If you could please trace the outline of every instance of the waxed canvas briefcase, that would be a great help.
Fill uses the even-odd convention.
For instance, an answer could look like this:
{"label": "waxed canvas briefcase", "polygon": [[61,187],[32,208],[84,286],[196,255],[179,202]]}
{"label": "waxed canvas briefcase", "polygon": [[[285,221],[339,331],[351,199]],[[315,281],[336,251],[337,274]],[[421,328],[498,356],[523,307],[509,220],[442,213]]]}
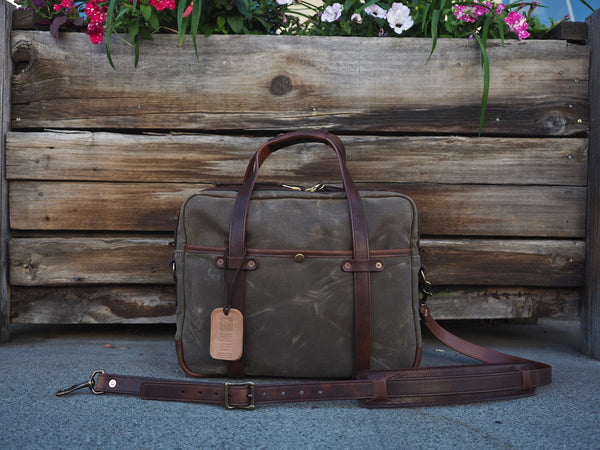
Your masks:
{"label": "waxed canvas briefcase", "polygon": [[[276,383],[188,381],[116,374],[95,370],[88,381],[57,392],[59,397],[87,386],[93,393],[136,395],[148,400],[162,400],[224,405],[228,409],[252,409],[261,404],[356,399],[362,407],[376,408],[459,403],[531,396],[538,387],[552,383],[552,367],[541,363],[478,346],[448,332],[435,321],[425,301],[432,291],[420,267],[416,207],[408,197],[390,192],[358,192],[347,169],[344,146],[338,137],[325,131],[298,131],[273,138],[261,147],[250,160],[241,185],[209,189],[187,198],[181,209],[176,234],[174,268],[177,290],[177,321],[176,344],[179,362],[185,372],[193,376],[226,375],[233,378],[248,376],[331,378],[337,379]],[[271,153],[287,146],[308,141],[328,144],[337,156],[343,189],[289,190],[282,186],[257,183],[259,169]],[[443,366],[418,368],[421,352],[420,322],[444,345],[487,364]]]}
{"label": "waxed canvas briefcase", "polygon": [[[409,197],[393,192],[359,192],[347,169],[344,145],[338,137],[326,131],[308,130],[280,135],[267,142],[251,158],[241,185],[210,188],[189,197],[181,208],[176,235],[175,270],[177,289],[177,327],[176,340],[179,362],[187,374],[198,376],[206,375],[301,377],[350,377],[362,370],[413,367],[419,364],[421,343],[419,319],[418,281],[420,265],[418,250],[418,220],[416,207]],[[258,170],[272,152],[301,142],[320,142],[329,146],[337,155],[343,188],[306,191],[259,183]]]}

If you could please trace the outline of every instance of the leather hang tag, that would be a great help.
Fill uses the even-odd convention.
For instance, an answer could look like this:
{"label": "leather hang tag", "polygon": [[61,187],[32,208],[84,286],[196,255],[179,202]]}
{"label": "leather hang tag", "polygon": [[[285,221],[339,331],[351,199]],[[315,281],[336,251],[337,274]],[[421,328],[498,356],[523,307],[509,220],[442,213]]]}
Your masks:
{"label": "leather hang tag", "polygon": [[217,308],[211,312],[211,324],[210,351],[211,357],[218,360],[233,361],[239,360],[242,356],[243,348],[243,315],[239,310],[231,308],[226,315],[223,308]]}

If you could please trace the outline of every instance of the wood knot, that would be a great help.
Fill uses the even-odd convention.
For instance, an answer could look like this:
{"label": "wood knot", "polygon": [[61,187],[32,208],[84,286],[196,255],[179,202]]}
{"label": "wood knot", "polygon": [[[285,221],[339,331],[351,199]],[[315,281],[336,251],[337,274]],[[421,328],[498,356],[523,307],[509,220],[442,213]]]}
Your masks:
{"label": "wood knot", "polygon": [[271,82],[270,88],[270,92],[274,95],[278,96],[282,96],[288,93],[292,90],[292,80],[287,76],[283,75],[279,75],[274,78]]}
{"label": "wood knot", "polygon": [[33,60],[33,54],[34,50],[30,42],[24,41],[19,41],[12,47],[11,57],[13,61],[14,65],[14,74],[17,75],[25,71],[31,67]]}

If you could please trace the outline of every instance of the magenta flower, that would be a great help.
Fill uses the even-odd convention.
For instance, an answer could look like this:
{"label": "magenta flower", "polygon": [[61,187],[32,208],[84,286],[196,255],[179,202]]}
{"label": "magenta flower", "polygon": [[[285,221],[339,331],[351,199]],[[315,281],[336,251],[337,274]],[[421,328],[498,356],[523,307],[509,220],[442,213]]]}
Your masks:
{"label": "magenta flower", "polygon": [[[473,4],[467,5],[453,5],[453,15],[459,20],[469,23],[475,23],[479,17],[488,14],[494,9],[491,1],[487,1],[481,3],[477,0],[473,0]],[[496,9],[496,14],[500,15],[505,8],[504,4],[499,4]]]}
{"label": "magenta flower", "polygon": [[528,25],[525,17],[519,12],[513,11],[508,13],[507,18],[506,16],[505,21],[509,27],[509,29],[517,34],[519,40],[525,39],[531,35],[528,31]]}

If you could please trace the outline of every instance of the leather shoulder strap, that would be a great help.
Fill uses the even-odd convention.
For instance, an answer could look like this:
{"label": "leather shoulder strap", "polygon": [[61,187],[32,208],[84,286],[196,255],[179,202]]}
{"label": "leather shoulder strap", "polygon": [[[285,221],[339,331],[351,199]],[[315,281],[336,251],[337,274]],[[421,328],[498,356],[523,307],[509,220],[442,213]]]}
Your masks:
{"label": "leather shoulder strap", "polygon": [[[440,326],[433,318],[427,306],[422,306],[421,315],[427,328],[442,342],[457,351],[486,363],[471,365],[428,367],[412,369],[365,371],[359,373],[355,379],[312,382],[264,384],[254,386],[253,382],[235,383],[223,383],[173,380],[100,373],[95,380],[93,375],[89,382],[74,387],[88,387],[95,393],[106,393],[136,395],[144,399],[176,401],[223,405],[230,409],[239,408],[253,408],[258,404],[310,401],[357,399],[362,407],[373,408],[449,404],[514,398],[532,395],[537,387],[550,384],[552,379],[552,368],[545,364],[506,354],[475,345],[452,334]],[[72,388],[56,394],[62,395],[71,392]]]}

